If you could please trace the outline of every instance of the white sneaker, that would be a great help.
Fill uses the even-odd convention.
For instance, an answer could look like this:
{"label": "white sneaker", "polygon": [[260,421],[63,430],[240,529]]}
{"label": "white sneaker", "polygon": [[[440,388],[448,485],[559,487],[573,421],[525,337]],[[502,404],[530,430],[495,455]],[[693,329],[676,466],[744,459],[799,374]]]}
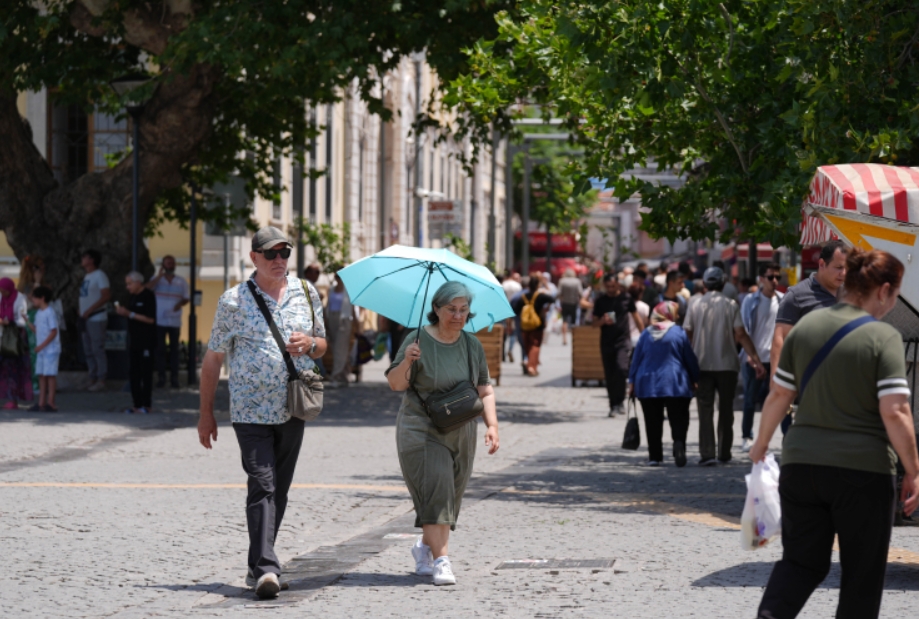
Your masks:
{"label": "white sneaker", "polygon": [[750,450],[752,445],[752,440],[747,438],[744,438],[742,442],[741,451],[747,454]]}
{"label": "white sneaker", "polygon": [[256,594],[259,599],[268,599],[277,597],[280,590],[280,583],[277,575],[273,573],[265,573],[258,579],[256,587]]}
{"label": "white sneaker", "polygon": [[456,585],[456,579],[453,573],[451,564],[447,556],[442,556],[434,561],[433,570],[433,584],[437,586],[446,585]]}
{"label": "white sneaker", "polygon": [[411,550],[412,555],[415,561],[415,573],[420,576],[431,576],[433,573],[433,564],[434,562],[430,547],[423,543],[420,537],[413,546]]}
{"label": "white sneaker", "polygon": [[106,385],[105,380],[101,380],[93,383],[86,389],[92,392],[97,392],[105,389]]}

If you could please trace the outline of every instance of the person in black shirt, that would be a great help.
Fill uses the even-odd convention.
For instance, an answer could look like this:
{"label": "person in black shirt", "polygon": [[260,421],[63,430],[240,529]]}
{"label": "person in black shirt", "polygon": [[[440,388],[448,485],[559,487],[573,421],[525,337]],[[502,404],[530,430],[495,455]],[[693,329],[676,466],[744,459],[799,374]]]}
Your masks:
{"label": "person in black shirt", "polygon": [[134,408],[124,411],[143,414],[149,413],[152,405],[152,395],[155,352],[157,335],[156,326],[156,297],[152,291],[144,287],[144,276],[137,272],[130,272],[125,279],[126,287],[131,295],[127,305],[116,307],[117,314],[128,318],[129,359],[129,375]]}
{"label": "person in black shirt", "polygon": [[521,317],[524,307],[528,304],[532,304],[539,319],[539,325],[535,329],[527,330],[522,330],[522,343],[526,360],[522,365],[524,374],[530,376],[538,376],[539,355],[546,324],[545,317],[547,309],[555,300],[553,296],[544,291],[542,276],[536,272],[529,277],[528,288],[514,303],[512,307],[517,315]]}
{"label": "person in black shirt", "polygon": [[645,326],[638,312],[634,300],[623,289],[614,273],[607,273],[603,279],[606,294],[596,300],[593,310],[593,325],[601,328],[601,353],[610,408],[608,416],[612,417],[623,412],[623,404],[626,394],[626,381],[628,376],[631,345],[628,319],[630,315],[641,332]]}

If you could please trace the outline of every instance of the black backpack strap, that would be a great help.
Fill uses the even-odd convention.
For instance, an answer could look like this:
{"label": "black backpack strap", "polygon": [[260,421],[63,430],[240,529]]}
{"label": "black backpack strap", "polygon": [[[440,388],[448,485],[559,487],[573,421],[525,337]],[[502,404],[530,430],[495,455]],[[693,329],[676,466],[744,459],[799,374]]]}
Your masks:
{"label": "black backpack strap", "polygon": [[293,362],[290,354],[287,350],[282,336],[273,319],[265,301],[257,289],[253,281],[251,279],[247,281],[248,287],[269,327],[274,338],[282,354],[289,373],[289,380],[295,380],[299,378],[299,374]]}

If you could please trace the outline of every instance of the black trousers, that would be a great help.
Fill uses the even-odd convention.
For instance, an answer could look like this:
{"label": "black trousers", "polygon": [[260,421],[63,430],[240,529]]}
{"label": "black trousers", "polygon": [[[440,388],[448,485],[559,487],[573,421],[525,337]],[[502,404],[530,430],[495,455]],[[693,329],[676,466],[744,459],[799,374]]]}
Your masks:
{"label": "black trousers", "polygon": [[150,408],[152,404],[152,398],[154,363],[154,351],[153,347],[145,348],[130,346],[129,351],[129,378],[134,408]]}
{"label": "black trousers", "polygon": [[248,566],[257,580],[265,573],[281,574],[281,567],[273,547],[287,506],[289,489],[292,482],[303,437],[304,421],[292,417],[288,422],[280,425],[237,423],[233,425],[240,448],[243,468],[248,476],[248,493],[246,503],[246,512],[249,537]]}
{"label": "black trousers", "polygon": [[[173,386],[178,385],[180,348],[179,342],[180,332],[180,327],[167,327],[157,325],[157,341],[156,368],[160,382],[164,384],[166,377],[167,356],[171,382]],[[168,354],[167,351],[167,336],[169,340]]]}
{"label": "black trousers", "polygon": [[790,619],[796,617],[813,591],[826,577],[830,568],[834,536],[838,534],[842,574],[836,619],[869,619],[878,617],[882,595],[895,506],[895,476],[835,467],[803,464],[789,464],[781,466],[780,483],[783,557],[774,567],[758,611],[757,619]]}
{"label": "black trousers", "polygon": [[626,342],[616,345],[601,343],[601,355],[603,364],[605,381],[608,395],[610,409],[619,406],[625,401],[626,391],[626,383],[628,376],[631,352],[630,344]]}
{"label": "black trousers", "polygon": [[672,440],[682,442],[685,446],[690,418],[689,410],[691,398],[665,397],[667,398],[643,398],[639,400],[641,404],[644,418],[648,444],[649,460],[660,462],[664,461],[662,442],[664,414],[665,407],[671,431]]}
{"label": "black trousers", "polygon": [[[730,461],[733,438],[734,413],[733,404],[737,381],[738,371],[701,371],[698,390],[696,395],[697,399],[699,422],[699,437],[701,460],[715,458],[717,449],[717,459],[724,461]],[[716,435],[714,420],[714,409],[716,392],[718,396],[719,410]]]}

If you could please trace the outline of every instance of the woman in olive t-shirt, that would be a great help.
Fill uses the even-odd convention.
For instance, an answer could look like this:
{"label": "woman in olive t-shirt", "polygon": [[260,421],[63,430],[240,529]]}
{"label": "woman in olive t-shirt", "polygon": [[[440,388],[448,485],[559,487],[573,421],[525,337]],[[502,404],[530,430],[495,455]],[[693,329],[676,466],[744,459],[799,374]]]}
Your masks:
{"label": "woman in olive t-shirt", "polygon": [[385,372],[392,390],[405,391],[396,424],[397,451],[403,476],[412,498],[416,514],[415,526],[423,529],[423,535],[412,548],[416,575],[432,576],[434,585],[452,585],[456,582],[447,553],[450,531],[455,527],[466,485],[471,475],[476,447],[477,424],[475,420],[444,433],[438,430],[426,413],[420,398],[428,399],[434,393],[448,391],[461,382],[473,380],[484,405],[482,416],[486,426],[485,445],[491,455],[499,449],[499,438],[495,399],[483,347],[477,338],[462,331],[470,318],[473,295],[460,282],[446,282],[435,293],[428,318],[431,324],[407,335],[393,363]]}
{"label": "woman in olive t-shirt", "polygon": [[[838,535],[842,576],[837,616],[863,619],[878,618],[895,506],[895,454],[899,455],[906,472],[901,496],[907,516],[916,509],[919,498],[919,468],[901,335],[891,325],[878,321],[895,305],[905,267],[887,252],[853,249],[848,257],[844,301],[832,307],[811,312],[792,329],[784,343],[771,391],[763,409],[759,436],[749,452],[754,463],[763,460],[773,434],[796,396],[800,396],[798,411],[783,444],[779,492],[782,512],[783,558],[775,566],[760,605],[758,619],[795,618],[815,588],[824,580],[830,568],[834,537]],[[842,327],[858,324],[842,337],[816,367],[811,362]]]}

